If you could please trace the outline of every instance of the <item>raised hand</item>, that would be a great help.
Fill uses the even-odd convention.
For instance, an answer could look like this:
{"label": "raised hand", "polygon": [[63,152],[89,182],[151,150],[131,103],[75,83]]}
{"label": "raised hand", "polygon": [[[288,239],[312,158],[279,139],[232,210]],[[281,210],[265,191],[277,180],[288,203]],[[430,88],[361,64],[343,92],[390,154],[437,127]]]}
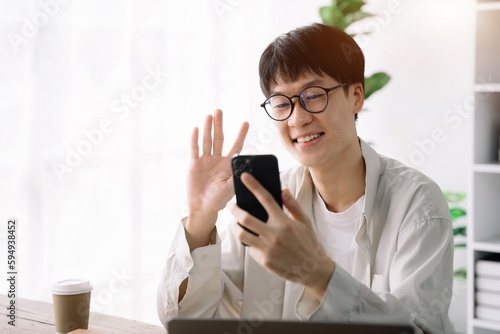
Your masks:
{"label": "raised hand", "polygon": [[[188,188],[188,200],[189,214],[186,226],[187,239],[192,249],[208,244],[209,237],[215,225],[219,211],[223,209],[234,194],[234,190],[230,160],[233,155],[241,152],[249,126],[247,122],[243,123],[232,147],[226,156],[222,156],[222,152],[224,140],[223,129],[223,116],[222,111],[218,109],[213,115],[208,115],[205,120],[202,141],[202,153],[200,157],[199,138],[199,128],[194,128],[191,141],[191,162],[189,167],[187,184]],[[213,139],[212,136],[212,126],[213,128]]]}

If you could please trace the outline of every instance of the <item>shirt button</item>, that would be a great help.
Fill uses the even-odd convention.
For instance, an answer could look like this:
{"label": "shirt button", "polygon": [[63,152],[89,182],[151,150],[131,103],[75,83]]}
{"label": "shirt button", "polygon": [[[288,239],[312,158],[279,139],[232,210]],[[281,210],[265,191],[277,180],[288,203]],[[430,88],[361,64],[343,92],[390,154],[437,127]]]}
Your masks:
{"label": "shirt button", "polygon": [[209,256],[205,254],[201,256],[201,260],[204,261],[206,261],[208,257]]}

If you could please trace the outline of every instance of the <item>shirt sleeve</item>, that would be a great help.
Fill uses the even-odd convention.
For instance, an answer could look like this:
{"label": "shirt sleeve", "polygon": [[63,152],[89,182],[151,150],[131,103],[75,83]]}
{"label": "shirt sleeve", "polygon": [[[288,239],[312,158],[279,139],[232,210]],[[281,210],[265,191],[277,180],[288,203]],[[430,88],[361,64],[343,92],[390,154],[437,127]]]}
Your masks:
{"label": "shirt sleeve", "polygon": [[[237,271],[243,271],[243,266],[236,263],[227,263],[232,269],[227,273],[222,270],[221,263],[221,239],[215,228],[211,237],[210,245],[198,248],[190,253],[188,244],[186,239],[184,226],[186,217],[179,226],[170,248],[165,267],[158,289],[157,300],[157,307],[159,317],[164,327],[169,317],[183,316],[213,318],[238,317],[241,311],[242,287],[234,283],[231,278],[243,276]],[[178,301],[180,284],[188,277],[186,293],[180,303]],[[238,260],[233,258],[233,262]],[[231,253],[230,249],[226,251]]]}
{"label": "shirt sleeve", "polygon": [[[416,224],[399,234],[398,249],[393,260],[390,273],[385,277],[378,277],[381,284],[377,287],[372,285],[372,289],[357,281],[340,266],[336,266],[322,301],[309,315],[306,319],[319,321],[323,320],[349,322],[382,323],[409,323],[415,327],[415,333],[452,333],[451,327],[448,316],[448,310],[452,295],[453,275],[452,268],[448,266],[453,263],[453,235],[449,221],[442,219],[434,219]],[[304,317],[304,306],[300,303],[308,303],[308,297],[303,295],[299,300],[296,306],[297,315]]]}
{"label": "shirt sleeve", "polygon": [[[195,249],[191,254],[185,235],[184,225],[186,218],[184,218],[177,231],[171,245],[166,264],[158,290],[157,301],[158,314],[162,323],[166,326],[167,318],[187,314],[198,316],[212,316],[215,312],[215,305],[211,305],[210,301],[215,301],[220,300],[221,289],[220,288],[220,243],[218,235],[215,228],[211,238],[216,239],[215,244]],[[179,285],[189,277],[186,293],[181,302],[178,304],[179,292]],[[204,283],[211,287],[204,293],[197,296],[196,293]]]}

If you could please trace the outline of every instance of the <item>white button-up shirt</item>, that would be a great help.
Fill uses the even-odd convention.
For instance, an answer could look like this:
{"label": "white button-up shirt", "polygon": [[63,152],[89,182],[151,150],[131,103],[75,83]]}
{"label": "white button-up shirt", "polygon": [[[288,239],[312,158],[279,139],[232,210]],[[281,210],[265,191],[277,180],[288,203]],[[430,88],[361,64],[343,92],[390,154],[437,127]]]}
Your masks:
{"label": "white button-up shirt", "polygon": [[[449,208],[439,187],[425,175],[392,159],[378,155],[369,145],[360,140],[361,148],[366,167],[366,196],[361,225],[356,235],[352,275],[337,265],[322,300],[319,304],[311,304],[301,285],[283,279],[269,272],[252,259],[231,230],[241,227],[232,223],[220,238],[215,229],[210,246],[197,248],[190,254],[183,227],[181,223],[168,255],[163,277],[158,290],[158,310],[160,319],[165,326],[167,318],[178,316],[256,319],[272,319],[380,323],[411,323],[418,333],[424,331],[430,333],[452,333],[448,310],[452,295],[453,271],[453,235]],[[281,174],[282,187],[288,187],[308,216],[312,217],[313,184],[308,168],[301,166]],[[188,277],[188,284],[185,296],[178,304],[179,284]]]}

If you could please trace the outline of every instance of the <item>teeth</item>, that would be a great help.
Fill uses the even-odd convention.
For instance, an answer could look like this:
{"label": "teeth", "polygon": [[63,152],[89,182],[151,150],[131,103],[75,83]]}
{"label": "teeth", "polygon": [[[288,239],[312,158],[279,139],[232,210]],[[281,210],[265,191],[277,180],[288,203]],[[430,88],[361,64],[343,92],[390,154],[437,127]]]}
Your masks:
{"label": "teeth", "polygon": [[297,138],[297,141],[298,143],[307,142],[311,140],[319,137],[320,136],[319,132],[318,134],[315,134],[304,137],[301,137]]}

